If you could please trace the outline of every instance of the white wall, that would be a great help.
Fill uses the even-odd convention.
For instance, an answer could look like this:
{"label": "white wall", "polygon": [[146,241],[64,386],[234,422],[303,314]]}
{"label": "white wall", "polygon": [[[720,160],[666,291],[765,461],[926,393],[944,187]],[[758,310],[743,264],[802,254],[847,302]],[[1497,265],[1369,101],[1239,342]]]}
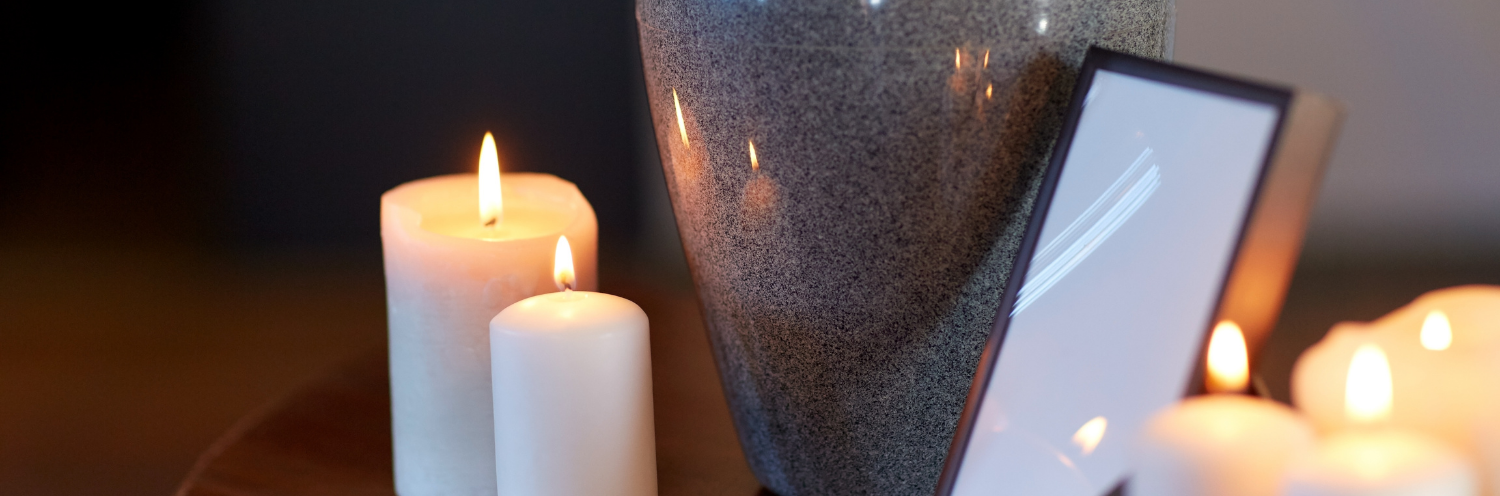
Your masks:
{"label": "white wall", "polygon": [[1500,119],[1500,0],[1177,0],[1175,61],[1312,88],[1339,98],[1347,107],[1347,120],[1313,217],[1307,255],[1422,255],[1490,253],[1500,258]]}

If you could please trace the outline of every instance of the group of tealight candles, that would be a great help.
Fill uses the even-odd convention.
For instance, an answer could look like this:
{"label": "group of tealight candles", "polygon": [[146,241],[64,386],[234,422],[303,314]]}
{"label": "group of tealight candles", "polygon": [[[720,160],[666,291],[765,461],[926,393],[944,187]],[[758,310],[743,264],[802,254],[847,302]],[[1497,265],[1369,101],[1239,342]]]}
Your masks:
{"label": "group of tealight candles", "polygon": [[1295,410],[1271,401],[1243,395],[1249,376],[1243,335],[1231,321],[1218,324],[1209,339],[1207,387],[1215,393],[1191,398],[1155,416],[1146,426],[1129,493],[1142,496],[1211,495],[1238,496],[1462,496],[1500,494],[1500,286],[1465,286],[1434,291],[1371,323],[1340,323],[1298,359],[1291,384]]}
{"label": "group of tealight candles", "polygon": [[655,495],[657,488],[647,316],[635,303],[597,291],[597,225],[592,208],[574,185],[551,175],[511,173],[502,182],[494,138],[487,133],[481,147],[479,173],[442,176],[405,183],[382,196],[381,218],[389,317],[391,399],[396,493],[403,496],[525,494],[582,494]]}

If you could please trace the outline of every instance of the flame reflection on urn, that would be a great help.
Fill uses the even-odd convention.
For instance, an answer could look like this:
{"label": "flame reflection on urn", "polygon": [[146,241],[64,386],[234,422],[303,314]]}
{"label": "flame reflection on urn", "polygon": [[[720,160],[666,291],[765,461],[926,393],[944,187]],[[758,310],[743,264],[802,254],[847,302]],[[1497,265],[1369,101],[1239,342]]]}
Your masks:
{"label": "flame reflection on urn", "polygon": [[676,121],[666,125],[676,128],[670,131],[658,130],[676,134],[681,140],[659,140],[659,143],[673,143],[660,150],[664,165],[671,173],[667,179],[690,194],[695,194],[704,187],[698,183],[704,178],[703,167],[709,160],[707,149],[700,145],[697,149],[693,148],[687,128],[689,122],[693,122],[694,116],[691,107],[685,106],[676,88],[671,88],[673,109],[669,119]]}
{"label": "flame reflection on urn", "polygon": [[748,152],[751,166],[752,170],[757,171],[759,170],[759,163],[755,147],[753,140],[747,140],[748,146]]}
{"label": "flame reflection on urn", "polygon": [[775,181],[760,168],[752,144],[751,153],[753,170],[750,179],[745,185],[740,207],[742,228],[746,231],[753,233],[766,233],[773,228],[780,194],[779,189]]}
{"label": "flame reflection on urn", "polygon": [[677,90],[673,87],[672,94],[677,126],[679,131],[682,143],[684,147],[690,146],[680,101]]}

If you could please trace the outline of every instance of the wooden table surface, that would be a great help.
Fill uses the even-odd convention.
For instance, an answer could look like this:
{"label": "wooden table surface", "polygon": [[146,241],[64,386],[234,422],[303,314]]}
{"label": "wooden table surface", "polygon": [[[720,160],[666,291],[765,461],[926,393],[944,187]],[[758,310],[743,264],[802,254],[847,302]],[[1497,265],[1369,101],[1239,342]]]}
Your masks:
{"label": "wooden table surface", "polygon": [[[384,350],[363,357],[247,417],[205,452],[178,491],[178,496],[345,495],[392,495],[388,384]],[[720,386],[696,302],[690,291],[611,286],[608,290],[639,303],[651,319],[654,393],[660,490],[661,495],[726,495],[749,496],[764,492],[750,473],[739,448]],[[1399,307],[1427,290],[1467,283],[1500,283],[1500,263],[1446,266],[1437,262],[1406,266],[1392,264],[1300,267],[1276,329],[1254,364],[1276,398],[1286,401],[1289,375],[1296,357],[1338,320],[1371,320]]]}
{"label": "wooden table surface", "polygon": [[[353,361],[289,395],[244,418],[204,453],[178,490],[178,496],[347,495],[393,496],[388,372],[384,350],[377,350]],[[690,292],[616,286],[609,291],[637,302],[651,318],[654,398],[660,495],[718,495],[753,496],[761,491],[742,456],[721,390],[697,304]]]}

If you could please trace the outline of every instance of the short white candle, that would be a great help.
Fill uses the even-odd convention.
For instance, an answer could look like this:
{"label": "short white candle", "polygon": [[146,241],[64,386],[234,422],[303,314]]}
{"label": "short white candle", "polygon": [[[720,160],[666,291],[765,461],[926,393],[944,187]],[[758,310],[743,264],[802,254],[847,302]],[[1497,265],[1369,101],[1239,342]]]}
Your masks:
{"label": "short white candle", "polygon": [[1351,426],[1337,432],[1324,439],[1315,454],[1293,461],[1282,485],[1287,496],[1469,496],[1478,494],[1478,481],[1471,464],[1457,451],[1433,437],[1387,425],[1391,413],[1392,397],[1392,374],[1386,354],[1377,344],[1363,344],[1355,351],[1349,363],[1344,394],[1344,415]]}
{"label": "short white candle", "polygon": [[1281,475],[1291,459],[1311,450],[1314,445],[1313,428],[1291,409],[1274,402],[1233,393],[1244,390],[1248,379],[1248,361],[1242,332],[1231,322],[1226,321],[1215,327],[1209,346],[1207,383],[1213,391],[1221,393],[1191,398],[1156,415],[1147,424],[1138,447],[1134,474],[1128,486],[1130,495],[1149,496],[1273,496],[1278,492]]}
{"label": "short white candle", "polygon": [[481,182],[475,174],[442,176],[405,183],[381,196],[381,223],[388,303],[392,423],[395,487],[400,496],[495,495],[493,428],[487,324],[498,311],[524,298],[552,291],[551,268],[554,240],[565,233],[579,247],[577,272],[580,288],[593,289],[596,284],[595,259],[596,221],[591,207],[574,185],[552,176],[539,174],[507,174],[501,187],[493,139],[487,135],[481,156]]}
{"label": "short white candle", "polygon": [[[490,344],[492,352],[496,477],[501,495],[553,496],[580,495],[617,496],[655,496],[657,488],[647,315],[635,303],[604,293],[567,290],[531,297],[504,309],[490,323]],[[570,260],[566,238],[561,238],[557,250],[559,286],[571,287]]]}
{"label": "short white candle", "polygon": [[1486,494],[1500,495],[1500,415],[1500,331],[1500,286],[1463,286],[1429,292],[1409,304],[1371,323],[1342,323],[1334,327],[1319,343],[1307,350],[1297,362],[1291,387],[1297,407],[1306,412],[1321,432],[1332,433],[1354,425],[1343,412],[1346,374],[1356,350],[1367,344],[1377,344],[1388,357],[1393,380],[1393,406],[1385,424],[1434,436],[1480,462]]}
{"label": "short white candle", "polygon": [[1353,430],[1334,434],[1323,441],[1314,455],[1293,464],[1287,474],[1284,490],[1286,496],[1452,496],[1477,494],[1475,477],[1467,462],[1456,451],[1430,437],[1407,431],[1387,429],[1369,431]]}

